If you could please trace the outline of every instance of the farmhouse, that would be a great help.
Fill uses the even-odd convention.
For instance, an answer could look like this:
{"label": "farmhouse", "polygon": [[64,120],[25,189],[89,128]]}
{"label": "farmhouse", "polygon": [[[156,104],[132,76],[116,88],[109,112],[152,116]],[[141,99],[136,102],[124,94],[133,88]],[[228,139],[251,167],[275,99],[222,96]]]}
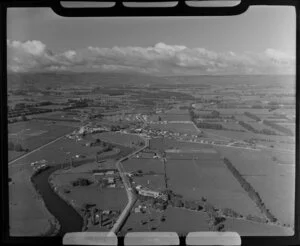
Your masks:
{"label": "farmhouse", "polygon": [[114,178],[113,177],[109,177],[108,176],[107,181],[109,184],[113,184],[114,182]]}
{"label": "farmhouse", "polygon": [[139,185],[135,187],[137,188],[136,189],[140,195],[145,196],[156,198],[163,198],[161,199],[167,200],[167,199],[166,195],[162,194],[161,193],[157,191],[154,191],[147,189],[141,187],[143,186]]}
{"label": "farmhouse", "polygon": [[106,171],[106,173],[104,174],[109,175],[114,175],[116,173],[112,170],[110,171]]}
{"label": "farmhouse", "polygon": [[140,195],[154,197],[154,198],[158,198],[160,195],[160,193],[155,191],[148,190],[142,189],[141,188],[138,192]]}

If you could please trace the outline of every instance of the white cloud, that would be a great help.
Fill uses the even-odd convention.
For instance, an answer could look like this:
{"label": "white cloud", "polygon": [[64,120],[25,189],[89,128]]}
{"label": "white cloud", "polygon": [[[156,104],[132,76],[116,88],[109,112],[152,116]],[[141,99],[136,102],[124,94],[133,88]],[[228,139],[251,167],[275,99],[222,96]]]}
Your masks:
{"label": "white cloud", "polygon": [[41,42],[36,40],[28,41],[27,41],[23,43],[19,41],[13,41],[7,40],[7,45],[15,51],[18,52],[22,52],[34,55],[36,56],[41,55],[45,52],[46,46],[46,45]]}
{"label": "white cloud", "polygon": [[62,65],[63,66],[58,66],[52,65],[46,68],[51,71],[66,71],[67,69],[67,67]]}
{"label": "white cloud", "polygon": [[291,73],[295,73],[295,57],[274,49],[267,49],[263,52],[259,53],[248,52],[236,53],[232,51],[224,52],[216,52],[208,50],[204,48],[191,48],[181,45],[168,45],[163,43],[159,43],[150,47],[122,47],[116,46],[112,48],[89,47],[75,50],[70,50],[60,53],[54,53],[46,47],[46,45],[40,41],[35,40],[23,42],[7,40],[8,54],[8,69],[15,72],[22,71],[37,71],[50,70],[54,71],[63,70],[75,70],[80,68],[80,71],[88,70],[99,71],[127,71],[157,74],[189,74],[193,73],[198,74],[206,73],[211,74],[231,74]]}

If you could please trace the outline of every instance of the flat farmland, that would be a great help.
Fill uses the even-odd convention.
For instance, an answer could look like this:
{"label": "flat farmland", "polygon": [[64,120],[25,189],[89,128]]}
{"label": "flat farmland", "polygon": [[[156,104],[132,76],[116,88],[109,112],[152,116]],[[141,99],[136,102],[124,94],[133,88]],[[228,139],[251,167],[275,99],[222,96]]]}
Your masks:
{"label": "flat farmland", "polygon": [[208,201],[218,208],[230,208],[241,214],[246,215],[250,214],[259,216],[261,215],[255,204],[247,195],[231,173],[220,159],[219,154],[203,154],[197,158],[199,159],[189,160],[172,159],[167,161],[167,174],[169,187],[176,193],[180,194],[187,199],[199,200],[203,197],[206,197]]}
{"label": "flat farmland", "polygon": [[221,155],[227,157],[235,167],[253,187],[259,194],[263,201],[270,210],[278,219],[284,223],[292,224],[293,219],[295,184],[295,155],[286,153],[281,154],[275,151],[267,151],[255,152],[255,156],[250,150],[242,150],[217,147],[218,151],[220,151]]}
{"label": "flat farmland", "polygon": [[204,147],[200,145],[195,148],[191,147],[190,149],[168,149],[164,151],[167,153],[167,158],[172,158],[172,154],[174,159],[189,159],[194,157],[199,158],[197,157],[203,158],[202,154],[216,154],[217,152],[216,150],[210,147]]}
{"label": "flat farmland", "polygon": [[26,153],[27,152],[21,151],[23,152],[12,151],[8,151],[8,160],[10,161],[16,159],[16,158],[21,156],[22,155]]}
{"label": "flat farmland", "polygon": [[34,96],[36,97],[35,98],[39,101],[48,101],[57,103],[66,102],[67,100],[66,95],[49,95],[38,94]]}
{"label": "flat farmland", "polygon": [[222,114],[238,115],[242,115],[245,113],[243,112],[248,112],[254,114],[258,116],[261,115],[268,115],[272,114],[267,110],[269,109],[262,109],[242,108],[218,108],[217,111],[218,111]]}
{"label": "flat farmland", "polygon": [[90,163],[87,163],[83,165],[77,166],[77,167],[72,169],[72,174],[82,173],[86,173],[91,172],[96,169],[116,169],[116,161],[112,159],[109,159],[103,162],[99,163],[95,161],[91,161]]}
{"label": "flat farmland", "polygon": [[159,114],[159,117],[160,115],[162,121],[189,121],[190,119],[190,118],[189,114]]}
{"label": "flat farmland", "polygon": [[[55,183],[56,186],[61,187],[72,188],[72,182],[80,178],[88,179],[92,181],[91,173],[85,172],[84,173],[80,172],[74,172],[76,168],[75,168],[71,171],[73,172],[65,172],[65,170],[61,170],[57,171],[52,174],[52,179]],[[84,164],[83,166],[85,166]]]}
{"label": "flat farmland", "polygon": [[[284,134],[271,127],[266,125],[261,122],[255,122],[251,121],[253,122],[246,122],[251,125],[254,129],[259,130],[267,129],[273,131],[278,135],[280,135],[278,136],[284,135]],[[264,135],[266,134],[261,134]]]}
{"label": "flat farmland", "polygon": [[135,185],[141,185],[150,189],[158,191],[162,191],[165,190],[165,183],[164,176],[161,174],[156,174],[154,175],[146,175],[142,177],[134,177],[133,180],[135,183]]}
{"label": "flat farmland", "polygon": [[258,152],[255,152],[255,156],[252,151],[246,149],[242,150],[231,148],[216,147],[216,148],[222,156],[227,158],[234,164],[237,169],[242,175],[249,176],[266,176],[266,177],[274,175],[275,176],[284,176],[295,172],[295,155],[292,153],[274,151],[270,150],[266,150]]}
{"label": "flat farmland", "polygon": [[208,136],[212,136],[212,138],[215,136],[221,137],[229,139],[246,140],[251,138],[266,139],[270,139],[270,140],[278,142],[283,141],[295,141],[295,138],[293,137],[285,136],[267,135],[257,134],[250,132],[235,132],[231,131],[221,130],[203,129],[204,133]]}
{"label": "flat farmland", "polygon": [[57,120],[58,121],[77,121],[79,122],[78,118],[78,114],[77,113],[63,112],[51,112],[46,114],[40,115],[36,115],[35,118],[47,120],[53,121]]}
{"label": "flat farmland", "polygon": [[9,171],[9,176],[13,181],[13,183],[9,185],[9,219],[10,231],[9,229],[10,236],[40,236],[45,233],[50,229],[50,220],[53,224],[54,218],[49,212],[46,208],[43,202],[40,198],[30,180],[32,173],[32,169],[29,167],[15,167],[11,168],[10,166]]}
{"label": "flat farmland", "polygon": [[40,106],[37,108],[44,109],[61,109],[65,107],[66,106],[60,105],[48,105],[44,106]]}
{"label": "flat farmland", "polygon": [[[159,119],[159,115],[155,114],[150,114],[152,115],[148,115],[148,121],[158,121]],[[162,114],[160,115],[165,115],[163,114]]]}
{"label": "flat farmland", "polygon": [[296,125],[292,123],[277,123],[277,124],[282,126],[292,131],[295,136],[296,129]]}
{"label": "flat farmland", "polygon": [[90,186],[88,187],[80,187],[72,188],[70,193],[66,194],[67,199],[71,201],[72,200],[80,207],[87,203],[92,204],[96,204],[97,208],[103,209],[116,210],[122,210],[126,205],[127,201],[127,197],[125,189],[119,188],[104,188],[100,189],[99,187],[95,186]]}
{"label": "flat farmland", "polygon": [[177,132],[182,133],[193,134],[197,134],[198,132],[194,125],[191,123],[169,123],[165,124],[150,124],[151,128],[153,129],[167,131],[172,131],[176,133]]}
{"label": "flat farmland", "polygon": [[246,131],[242,126],[235,122],[223,122],[220,124],[222,124],[224,128],[228,129],[239,130],[244,130]]}
{"label": "flat farmland", "polygon": [[173,109],[166,111],[165,114],[178,114],[185,115],[189,115],[189,113],[187,109],[185,109],[173,108]]}
{"label": "flat farmland", "polygon": [[295,165],[295,153],[286,153],[275,151],[268,151],[270,152],[264,151],[266,154],[272,156],[272,158],[276,157],[275,158],[275,160],[273,159],[273,161],[281,165],[287,164],[290,165]]}
{"label": "flat farmland", "polygon": [[[155,231],[171,231],[176,232],[182,234],[186,234],[191,231],[209,231],[208,222],[207,224],[208,217],[206,213],[202,212],[197,212],[179,208],[168,207],[164,212],[151,211],[151,216],[147,213],[136,213],[132,212],[129,217],[126,223],[122,229],[122,231],[128,231],[129,227],[131,231],[135,231],[140,232],[151,231],[151,228],[155,227]],[[164,215],[165,221],[161,221],[162,216]],[[144,223],[141,222],[144,221]]]}
{"label": "flat farmland", "polygon": [[269,209],[280,222],[292,225],[294,224],[294,209],[295,199],[294,195],[295,191],[295,175],[292,173],[288,173],[287,170],[285,176],[269,175],[267,177],[257,176],[249,176],[245,178],[254,188],[258,192],[265,203]]}
{"label": "flat farmland", "polygon": [[[236,120],[239,121],[243,121],[247,123],[250,123],[255,122],[257,121],[253,119],[248,117],[249,116],[247,116],[243,114],[238,114],[240,115],[234,115]],[[259,117],[261,116],[256,115]]]}
{"label": "flat farmland", "polygon": [[[92,204],[96,204],[97,209],[115,209],[119,210],[123,209],[126,205],[127,201],[127,196],[125,190],[121,188],[100,188],[97,183],[93,183],[88,186],[79,186],[73,187],[71,183],[79,178],[84,178],[88,179],[92,181],[94,180],[92,173],[88,171],[99,166],[98,162],[85,165],[79,166],[67,171],[63,170],[58,170],[54,172],[51,176],[51,183],[55,185],[60,193],[69,201],[73,201],[73,203],[80,207],[87,203]],[[70,190],[69,194],[64,192],[65,189]]]}
{"label": "flat farmland", "polygon": [[143,142],[143,139],[137,135],[131,134],[125,134],[117,132],[105,132],[101,133],[93,134],[93,138],[95,139],[99,138],[101,140],[106,141],[112,143],[119,144],[125,146],[131,146],[133,142],[134,143],[137,144],[135,143]]}
{"label": "flat farmland", "polygon": [[280,109],[276,109],[274,112],[274,113],[288,115],[294,115],[294,116],[296,115],[296,111],[295,109],[291,109],[279,108]]}
{"label": "flat farmland", "polygon": [[[244,95],[240,97],[244,100],[242,101],[260,101],[260,99],[261,101],[260,96],[252,95],[247,96],[249,95]],[[238,93],[239,93],[238,89],[237,92]]]}
{"label": "flat farmland", "polygon": [[[124,232],[130,231],[139,232],[151,231],[152,226],[153,227],[157,228],[161,223],[161,221],[160,220],[163,214],[154,210],[151,210],[151,214],[147,213],[135,213],[132,211],[129,216],[126,222],[121,231]],[[139,202],[137,201],[135,205],[136,208],[139,204]],[[142,221],[143,221],[147,222],[143,224]]]}
{"label": "flat farmland", "polygon": [[249,139],[255,137],[255,135],[257,135],[261,137],[263,135],[257,134],[255,134],[247,131],[245,132],[238,132],[222,130],[204,129],[203,130],[205,136],[210,137],[213,139],[225,139],[230,140],[228,139],[244,140]]}
{"label": "flat farmland", "polygon": [[209,231],[209,227],[207,222],[209,218],[208,217],[207,213],[197,211],[197,212],[179,208],[168,207],[164,214],[166,220],[160,224],[157,230],[160,231],[172,231],[185,234],[189,232],[196,231]]}
{"label": "flat farmland", "polygon": [[274,225],[259,223],[254,222],[240,219],[227,218],[224,223],[225,227],[225,231],[233,231],[238,233],[242,236],[291,236],[294,234],[293,229]]}
{"label": "flat farmland", "polygon": [[169,138],[152,138],[154,139],[150,139],[150,148],[153,149],[169,150],[170,149],[178,149],[184,152],[185,151],[189,152],[190,151],[201,151],[199,150],[208,148],[211,149],[211,145],[206,144],[194,143],[190,143],[177,141]]}
{"label": "flat farmland", "polygon": [[160,174],[164,172],[163,163],[162,161],[157,159],[139,158],[132,158],[123,162],[123,166],[125,170],[129,172],[134,171],[141,170],[144,172],[148,172],[152,171]]}
{"label": "flat farmland", "polygon": [[190,151],[184,152],[174,153],[167,152],[167,159],[170,160],[190,160],[201,161],[203,166],[204,165],[210,166],[210,165],[214,166],[214,165],[217,159],[218,162],[218,159],[215,158],[217,152],[213,149],[210,149],[206,148],[208,149],[203,149],[203,151],[193,151],[195,152]]}
{"label": "flat farmland", "polygon": [[260,143],[265,145],[268,146],[273,149],[278,150],[281,152],[295,153],[294,152],[296,151],[295,144],[285,143],[279,143],[281,142],[273,143],[274,142],[270,143],[262,143],[262,142]]}
{"label": "flat farmland", "polygon": [[22,145],[23,148],[28,148],[30,151],[53,140],[68,133],[75,129],[75,127],[56,124],[52,124],[36,121],[26,121],[8,125],[8,138],[15,143],[18,142]]}
{"label": "flat farmland", "polygon": [[64,118],[69,119],[74,119],[72,118],[78,116],[78,113],[77,112],[65,111],[59,111],[57,112],[52,112],[51,114],[47,115],[52,118],[56,118],[60,119]]}
{"label": "flat farmland", "polygon": [[97,147],[89,147],[83,146],[78,142],[66,138],[62,138],[55,142],[44,147],[44,148],[34,152],[15,162],[15,164],[19,164],[30,163],[35,161],[39,161],[45,159],[51,165],[56,165],[69,159],[70,156],[74,156],[78,154],[87,156],[91,156],[95,159],[95,154],[97,150]]}

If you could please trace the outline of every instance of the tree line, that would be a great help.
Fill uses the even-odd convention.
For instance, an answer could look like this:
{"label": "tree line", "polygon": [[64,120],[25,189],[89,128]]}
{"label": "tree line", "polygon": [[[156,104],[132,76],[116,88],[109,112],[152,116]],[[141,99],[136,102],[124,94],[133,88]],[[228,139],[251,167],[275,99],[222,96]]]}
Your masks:
{"label": "tree line", "polygon": [[254,128],[249,124],[244,122],[245,121],[239,121],[239,124],[246,129],[252,132],[257,134],[272,135],[279,135],[276,132],[271,130],[267,129],[258,130]]}
{"label": "tree line", "polygon": [[24,148],[20,143],[14,143],[11,141],[9,141],[8,144],[8,150],[11,151],[24,152],[22,151],[29,152],[29,149],[28,148]]}
{"label": "tree line", "polygon": [[255,121],[260,121],[261,119],[257,116],[256,115],[249,112],[244,112],[245,115],[252,119],[257,120]]}
{"label": "tree line", "polygon": [[277,124],[267,120],[264,120],[263,122],[264,124],[269,126],[283,133],[289,135],[287,136],[292,136],[294,135],[293,132],[289,129]]}
{"label": "tree line", "polygon": [[266,206],[259,195],[251,185],[249,182],[247,182],[239,172],[230,161],[226,158],[223,159],[223,160],[228,169],[230,170],[233,175],[237,180],[245,191],[247,192],[249,196],[256,204],[262,213],[272,222],[276,222],[277,220],[273,214],[266,208]]}

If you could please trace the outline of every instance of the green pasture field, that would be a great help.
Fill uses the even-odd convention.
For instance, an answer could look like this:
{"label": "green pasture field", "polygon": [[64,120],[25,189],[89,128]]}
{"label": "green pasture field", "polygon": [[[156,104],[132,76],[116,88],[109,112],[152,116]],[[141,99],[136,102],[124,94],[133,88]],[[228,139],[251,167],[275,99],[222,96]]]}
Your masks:
{"label": "green pasture field", "polygon": [[150,127],[153,129],[165,131],[171,131],[175,133],[180,133],[185,134],[183,133],[190,134],[197,134],[198,132],[194,125],[191,123],[168,123],[166,124],[150,124]]}
{"label": "green pasture field", "polygon": [[147,172],[152,171],[156,173],[161,174],[164,172],[163,163],[161,160],[155,159],[150,159],[136,158],[132,158],[123,162],[123,166],[125,170],[129,172],[133,171],[142,170],[143,172]]}
{"label": "green pasture field", "polygon": [[261,214],[253,201],[248,196],[225,165],[220,159],[219,154],[203,154],[196,159],[192,160],[172,159],[167,161],[167,168],[168,186],[176,193],[178,193],[187,199],[200,200],[204,197],[211,203],[218,208],[230,208],[241,214],[246,215],[250,214],[260,216]]}
{"label": "green pasture field", "polygon": [[233,231],[239,233],[239,235],[244,236],[292,236],[294,232],[292,228],[283,227],[274,225],[259,223],[251,221],[249,221],[241,219],[227,218],[224,223],[225,227],[225,231]]}
{"label": "green pasture field", "polygon": [[116,133],[112,132],[105,132],[101,133],[93,134],[93,138],[97,139],[98,138],[101,140],[113,143],[119,144],[125,146],[131,146],[133,142],[135,145],[136,143],[143,142],[143,139],[140,137],[136,135],[132,134],[125,134],[117,132]]}
{"label": "green pasture field", "polygon": [[229,159],[235,167],[253,187],[259,194],[266,206],[281,222],[291,224],[293,220],[295,184],[295,155],[286,153],[278,153],[278,151],[267,151],[255,152],[247,150],[243,150],[218,147],[217,149],[221,155]]}

